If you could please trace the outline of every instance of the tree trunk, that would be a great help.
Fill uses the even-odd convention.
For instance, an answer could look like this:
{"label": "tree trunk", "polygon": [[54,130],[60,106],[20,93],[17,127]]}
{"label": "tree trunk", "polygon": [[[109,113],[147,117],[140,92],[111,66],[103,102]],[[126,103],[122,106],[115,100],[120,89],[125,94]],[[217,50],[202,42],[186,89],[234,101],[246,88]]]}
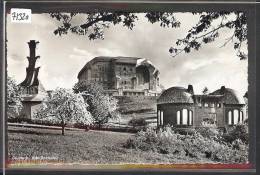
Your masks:
{"label": "tree trunk", "polygon": [[65,130],[65,126],[63,124],[62,126],[62,135],[64,135]]}
{"label": "tree trunk", "polygon": [[66,125],[63,118],[61,120],[62,134],[63,136],[65,132],[65,125]]}

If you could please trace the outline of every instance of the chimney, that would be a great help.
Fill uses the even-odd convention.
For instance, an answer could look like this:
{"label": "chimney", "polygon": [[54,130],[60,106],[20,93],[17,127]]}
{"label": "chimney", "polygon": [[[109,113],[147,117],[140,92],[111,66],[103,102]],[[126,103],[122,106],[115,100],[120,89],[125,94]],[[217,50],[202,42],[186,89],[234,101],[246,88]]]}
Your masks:
{"label": "chimney", "polygon": [[220,88],[221,93],[224,93],[225,91],[225,86],[221,86],[221,90]]}
{"label": "chimney", "polygon": [[246,98],[248,98],[248,92],[246,92],[243,97]]}
{"label": "chimney", "polygon": [[188,87],[187,92],[191,93],[193,96],[194,92],[193,87],[192,85],[188,85]]}

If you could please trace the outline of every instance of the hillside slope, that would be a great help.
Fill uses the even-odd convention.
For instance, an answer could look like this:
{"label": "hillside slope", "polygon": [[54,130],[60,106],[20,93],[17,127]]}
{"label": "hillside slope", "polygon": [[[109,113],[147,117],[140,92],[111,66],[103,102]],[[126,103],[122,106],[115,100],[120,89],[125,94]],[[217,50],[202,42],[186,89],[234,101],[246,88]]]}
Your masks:
{"label": "hillside slope", "polygon": [[127,125],[130,120],[134,118],[144,118],[147,122],[152,124],[156,124],[156,113],[157,109],[156,105],[156,101],[158,97],[150,96],[137,96],[133,97],[125,96],[118,96],[120,97],[115,97],[118,99],[119,109],[122,118],[121,119],[120,123],[121,125],[123,124]]}

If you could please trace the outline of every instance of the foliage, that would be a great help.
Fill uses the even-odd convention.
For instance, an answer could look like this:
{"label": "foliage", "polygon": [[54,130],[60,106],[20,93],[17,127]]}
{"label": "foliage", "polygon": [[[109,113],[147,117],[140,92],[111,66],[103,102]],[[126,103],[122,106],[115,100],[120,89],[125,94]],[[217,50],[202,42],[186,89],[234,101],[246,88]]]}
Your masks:
{"label": "foliage", "polygon": [[213,127],[198,127],[200,128],[196,128],[196,132],[203,136],[203,137],[213,139],[219,141],[223,140],[222,139],[222,135],[223,133],[220,129]]}
{"label": "foliage", "polygon": [[248,33],[247,24],[247,18],[245,13],[240,11],[233,12],[220,11],[222,12],[208,12],[200,13],[200,18],[197,24],[189,30],[185,38],[177,40],[176,44],[178,48],[171,47],[169,51],[175,56],[183,52],[188,53],[192,50],[199,50],[203,44],[207,44],[212,42],[216,40],[220,35],[220,30],[226,28],[232,30],[232,35],[226,39],[226,42],[222,45],[225,46],[231,41],[235,50],[237,50],[237,56],[242,60],[247,58],[247,54],[243,51],[242,52],[242,47],[243,43],[247,42],[247,31]]}
{"label": "foliage", "polygon": [[202,91],[203,94],[205,95],[209,93],[209,89],[206,87],[204,87],[204,89]]}
{"label": "foliage", "polygon": [[229,128],[228,132],[223,135],[224,140],[227,142],[231,143],[237,140],[239,140],[247,144],[249,143],[249,138],[248,125],[246,124],[240,124],[236,125],[230,129]]}
{"label": "foliage", "polygon": [[8,119],[8,122],[13,123],[18,123],[33,124],[41,125],[54,126],[60,126],[60,124],[58,123],[54,123],[51,121],[38,119],[34,119],[26,118],[26,116],[20,115],[18,116],[20,117],[12,118]]}
{"label": "foliage", "polygon": [[117,110],[118,106],[118,101],[114,97],[107,95],[105,95],[102,86],[101,86],[97,83],[88,83],[84,81],[82,82],[76,83],[73,89],[75,93],[81,93],[83,96],[85,100],[89,105],[87,109],[89,110],[93,117],[94,121],[94,123],[99,125],[100,128],[102,124],[106,123],[111,119],[115,119],[120,117],[120,116]]}
{"label": "foliage", "polygon": [[22,108],[22,101],[21,103],[22,97],[22,90],[20,86],[16,84],[15,80],[8,76],[7,79],[7,113],[8,119],[16,117],[18,115]]}
{"label": "foliage", "polygon": [[[84,14],[85,20],[83,24],[76,25],[72,25],[72,20],[78,15],[83,15],[78,13],[51,13],[50,16],[55,19],[61,22],[61,26],[58,27],[54,32],[55,35],[60,35],[67,34],[69,31],[76,34],[81,35],[87,35],[90,40],[100,39],[104,39],[104,29],[108,28],[112,25],[122,24],[123,26],[128,28],[128,29],[132,30],[135,25],[134,23],[138,20],[138,16],[135,13],[119,11],[113,12],[101,12],[95,11],[97,12],[88,13]],[[147,18],[149,22],[153,23],[160,22],[160,26],[165,27],[177,27],[180,23],[174,18],[173,13],[151,12],[150,13],[146,13],[145,17]]]}
{"label": "foliage", "polygon": [[203,118],[203,120],[202,120],[200,125],[203,127],[212,128],[216,128],[217,126],[214,119],[212,118]]}
{"label": "foliage", "polygon": [[[232,12],[220,11],[218,12],[213,12],[193,13],[200,15],[198,23],[189,30],[185,38],[177,40],[176,47],[171,47],[168,51],[172,54],[173,58],[181,53],[188,53],[192,50],[199,50],[203,44],[207,44],[216,40],[220,35],[220,31],[226,28],[232,31],[231,36],[227,37],[223,46],[225,46],[232,41],[234,49],[237,51],[237,56],[242,60],[247,58],[247,54],[242,49],[244,43],[247,43],[247,18],[245,13],[240,11]],[[113,12],[102,12],[97,11],[90,13],[84,13],[85,21],[81,24],[74,24],[73,21],[76,17],[83,14],[75,13],[51,13],[50,16],[60,22],[61,24],[54,32],[55,35],[62,35],[67,34],[70,32],[80,35],[87,35],[90,40],[100,39],[104,39],[104,29],[108,28],[112,25],[116,25],[121,24],[131,30],[133,29],[138,18],[137,13],[117,11]],[[180,22],[175,17],[175,13],[165,12],[146,12],[144,15],[150,23],[159,23],[161,27],[171,27],[173,28],[180,27]]]}
{"label": "foliage", "polygon": [[208,137],[204,137],[198,132],[194,134],[190,135],[182,135],[174,132],[170,127],[166,127],[157,131],[149,128],[145,131],[141,131],[136,134],[134,138],[129,138],[124,147],[135,149],[139,149],[145,151],[151,150],[163,154],[176,154],[181,156],[185,156],[199,159],[206,158],[210,159],[214,161],[228,163],[245,163],[248,158],[248,145],[238,140],[235,141],[230,144],[219,141]]}
{"label": "foliage", "polygon": [[62,135],[64,135],[65,126],[69,123],[80,123],[91,124],[93,121],[91,114],[87,110],[88,105],[84,101],[83,97],[79,94],[75,94],[71,91],[66,89],[61,88],[57,88],[56,90],[52,92],[52,93],[41,106],[39,110],[37,112],[35,117],[39,119],[48,120],[54,123],[60,123],[60,124],[62,128]]}
{"label": "foliage", "polygon": [[128,124],[134,127],[143,126],[143,127],[147,125],[148,124],[144,118],[137,118],[134,116],[129,122]]}

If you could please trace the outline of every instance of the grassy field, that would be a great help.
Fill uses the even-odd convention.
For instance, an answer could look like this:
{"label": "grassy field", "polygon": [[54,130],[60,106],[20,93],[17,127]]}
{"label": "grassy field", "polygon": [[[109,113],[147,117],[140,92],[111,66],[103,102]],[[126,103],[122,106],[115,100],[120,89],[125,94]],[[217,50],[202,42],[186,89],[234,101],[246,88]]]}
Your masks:
{"label": "grassy field", "polygon": [[66,131],[64,136],[62,136],[60,130],[39,129],[16,127],[8,127],[8,152],[9,160],[26,159],[26,158],[30,160],[36,157],[46,158],[51,157],[58,161],[66,162],[67,163],[78,162],[92,164],[109,164],[132,163],[206,163],[213,163],[208,160],[199,160],[188,157],[176,157],[176,155],[166,154],[161,154],[153,152],[130,149],[123,148],[123,145],[127,139],[133,136],[132,134],[106,131]]}

